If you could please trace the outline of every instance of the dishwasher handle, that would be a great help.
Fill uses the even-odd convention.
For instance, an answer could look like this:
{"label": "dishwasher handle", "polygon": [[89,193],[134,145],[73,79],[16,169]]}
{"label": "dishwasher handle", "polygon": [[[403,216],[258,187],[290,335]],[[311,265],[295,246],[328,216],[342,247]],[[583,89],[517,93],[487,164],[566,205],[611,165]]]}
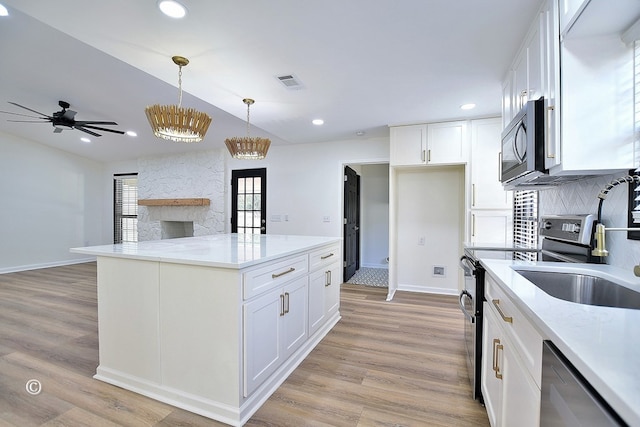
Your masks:
{"label": "dishwasher handle", "polygon": [[466,290],[462,290],[459,297],[459,303],[461,311],[462,311],[466,318],[468,318],[471,323],[475,323],[475,316],[468,312],[464,304],[463,299],[467,298],[472,302],[473,302],[473,298],[471,294]]}

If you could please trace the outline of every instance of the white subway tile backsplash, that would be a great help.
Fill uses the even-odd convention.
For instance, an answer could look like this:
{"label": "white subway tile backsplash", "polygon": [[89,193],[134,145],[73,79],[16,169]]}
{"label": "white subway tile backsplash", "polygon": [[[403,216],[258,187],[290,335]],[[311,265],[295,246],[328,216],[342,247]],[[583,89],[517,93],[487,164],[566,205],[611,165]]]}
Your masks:
{"label": "white subway tile backsplash", "polygon": [[[625,174],[614,174],[584,179],[548,189],[540,190],[539,195],[539,215],[562,214],[592,214],[596,215],[599,201],[597,195],[607,184]],[[607,248],[610,252],[606,263],[628,270],[632,269],[634,265],[640,264],[640,241],[628,240],[626,232],[620,231],[612,231],[606,233]],[[627,204],[628,190],[626,185],[622,184],[612,189],[603,204],[602,215],[602,220],[607,227],[627,227]]]}

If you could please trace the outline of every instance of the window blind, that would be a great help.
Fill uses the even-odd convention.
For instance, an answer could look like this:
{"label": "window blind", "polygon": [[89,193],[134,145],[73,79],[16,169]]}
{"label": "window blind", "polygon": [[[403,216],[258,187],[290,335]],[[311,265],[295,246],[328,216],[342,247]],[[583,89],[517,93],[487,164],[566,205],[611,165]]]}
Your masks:
{"label": "window blind", "polygon": [[[513,242],[515,246],[527,248],[536,248],[538,244],[538,191],[534,190],[518,190],[514,191],[513,216]],[[535,252],[514,252],[514,259],[521,260],[536,260],[537,256]]]}
{"label": "window blind", "polygon": [[136,242],[138,239],[137,227],[138,203],[138,197],[137,174],[116,174],[114,178],[114,243],[131,242]]}

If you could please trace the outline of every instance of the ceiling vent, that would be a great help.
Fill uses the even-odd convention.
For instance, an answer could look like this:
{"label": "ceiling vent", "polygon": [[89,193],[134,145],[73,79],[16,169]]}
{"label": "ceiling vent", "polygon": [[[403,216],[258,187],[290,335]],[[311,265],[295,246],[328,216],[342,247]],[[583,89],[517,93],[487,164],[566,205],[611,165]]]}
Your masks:
{"label": "ceiling vent", "polygon": [[299,80],[293,75],[285,75],[281,76],[278,76],[277,78],[287,89],[296,90],[301,89],[304,87],[303,86]]}

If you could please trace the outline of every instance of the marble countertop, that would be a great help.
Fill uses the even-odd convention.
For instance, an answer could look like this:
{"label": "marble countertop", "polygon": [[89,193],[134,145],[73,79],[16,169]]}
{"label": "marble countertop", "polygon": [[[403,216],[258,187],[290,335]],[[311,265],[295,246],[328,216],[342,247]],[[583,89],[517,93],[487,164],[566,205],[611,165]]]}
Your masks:
{"label": "marble countertop", "polygon": [[340,238],[333,237],[261,234],[257,235],[229,234],[217,234],[204,236],[117,244],[96,246],[72,248],[71,252],[91,255],[187,264],[238,269],[247,267],[307,250],[311,250],[328,244],[341,242]]}
{"label": "marble countertop", "polygon": [[480,262],[485,266],[486,270],[502,287],[545,339],[550,339],[609,404],[629,425],[640,425],[640,310],[593,306],[574,303],[551,297],[513,270],[522,269],[580,273],[595,275],[615,281],[640,292],[640,279],[628,271],[606,265],[516,261],[484,259]]}

